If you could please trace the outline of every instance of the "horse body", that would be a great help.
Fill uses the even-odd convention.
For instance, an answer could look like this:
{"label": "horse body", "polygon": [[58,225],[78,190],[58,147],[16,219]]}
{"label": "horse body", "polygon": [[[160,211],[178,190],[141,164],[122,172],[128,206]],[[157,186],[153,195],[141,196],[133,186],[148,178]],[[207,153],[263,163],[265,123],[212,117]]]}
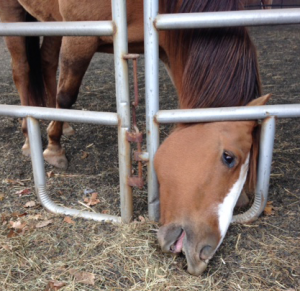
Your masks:
{"label": "horse body", "polygon": [[[160,185],[160,197],[161,227],[158,234],[159,243],[164,251],[176,253],[184,251],[187,258],[189,273],[196,275],[201,274],[221,243],[231,220],[233,208],[244,185],[248,168],[251,174],[247,179],[248,188],[253,191],[256,176],[255,172],[257,156],[257,127],[255,122],[227,122],[191,125],[180,125],[166,140],[159,149],[155,158],[155,165]],[[260,95],[260,79],[258,71],[256,51],[245,28],[198,29],[178,31],[161,31],[159,36],[160,56],[172,78],[177,91],[181,108],[213,107],[251,105],[262,105],[268,100],[267,96],[251,101]],[[105,37],[63,37],[61,51],[60,73],[57,92],[56,104],[57,108],[70,108],[76,100],[82,79],[93,55],[96,51],[113,52],[113,37]],[[84,0],[79,2],[74,0],[58,0],[59,13],[64,21],[97,20],[111,20],[110,0]],[[242,9],[240,0],[221,1],[217,0],[188,0],[184,1],[162,0],[159,9],[160,13],[180,13],[235,10]],[[143,53],[143,1],[128,0],[127,5],[128,39],[130,52]],[[44,158],[51,164],[61,168],[67,168],[67,160],[60,142],[63,124],[54,120],[48,127],[49,144],[44,153]],[[47,15],[29,6],[40,1],[26,1],[27,9],[39,19],[44,20]],[[49,16],[55,19],[57,10]]]}

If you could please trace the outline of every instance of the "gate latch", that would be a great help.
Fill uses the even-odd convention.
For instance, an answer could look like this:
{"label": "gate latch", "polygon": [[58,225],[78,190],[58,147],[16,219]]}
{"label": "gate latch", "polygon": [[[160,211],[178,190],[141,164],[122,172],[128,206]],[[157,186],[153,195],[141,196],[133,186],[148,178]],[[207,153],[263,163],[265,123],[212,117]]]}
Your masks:
{"label": "gate latch", "polygon": [[133,103],[132,101],[132,123],[133,131],[127,131],[126,136],[128,142],[135,143],[137,146],[137,151],[134,151],[133,159],[138,162],[138,176],[132,176],[128,177],[128,185],[134,187],[138,187],[142,189],[144,185],[143,174],[143,166],[142,162],[148,161],[146,160],[148,159],[144,157],[148,155],[144,152],[142,152],[141,144],[143,139],[142,132],[140,132],[137,125],[136,114],[136,109],[138,105],[139,101],[138,92],[137,66],[137,60],[139,56],[138,54],[126,54],[123,58],[129,60],[130,58],[133,62],[134,89],[134,94],[135,98]]}

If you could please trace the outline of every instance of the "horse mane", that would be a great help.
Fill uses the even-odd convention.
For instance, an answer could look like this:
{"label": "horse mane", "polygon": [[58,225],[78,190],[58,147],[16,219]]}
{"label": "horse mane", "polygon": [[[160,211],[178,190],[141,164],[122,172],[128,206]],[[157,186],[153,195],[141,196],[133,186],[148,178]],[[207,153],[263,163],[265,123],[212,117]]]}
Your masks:
{"label": "horse mane", "polygon": [[[180,108],[195,108],[240,106],[245,105],[255,98],[261,96],[261,89],[256,50],[245,27],[229,27],[222,28],[174,30],[167,33],[167,46],[170,51],[175,54],[177,60],[181,60],[183,69],[182,84],[182,89],[179,98]],[[234,11],[243,9],[243,2],[239,0],[228,0],[224,1],[216,0],[162,0],[163,13],[180,13],[218,11]]]}
{"label": "horse mane", "polygon": [[253,196],[256,190],[257,180],[258,161],[259,153],[259,146],[261,129],[261,125],[257,125],[254,129],[252,133],[253,142],[252,145],[250,152],[249,167],[246,181],[244,187],[245,190],[249,197],[250,198],[254,198]]}

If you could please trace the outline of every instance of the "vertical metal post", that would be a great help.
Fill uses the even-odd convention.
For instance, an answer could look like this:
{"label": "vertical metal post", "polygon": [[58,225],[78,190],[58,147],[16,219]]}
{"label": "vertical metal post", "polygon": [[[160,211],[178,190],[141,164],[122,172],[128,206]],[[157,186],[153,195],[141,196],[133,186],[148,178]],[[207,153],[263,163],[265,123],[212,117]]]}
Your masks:
{"label": "vertical metal post", "polygon": [[232,222],[239,223],[246,223],[251,222],[257,219],[264,210],[267,202],[270,176],[273,150],[275,133],[275,117],[271,116],[263,120],[261,129],[260,144],[257,179],[257,182],[255,194],[255,198],[251,208],[244,213],[233,216]]}
{"label": "vertical metal post", "polygon": [[126,10],[126,0],[112,0],[112,18],[115,24],[114,43],[115,80],[116,84],[116,89],[117,111],[119,119],[118,132],[119,169],[120,189],[121,213],[122,221],[128,223],[131,221],[133,213],[132,198],[132,190],[128,183],[128,177],[130,176],[131,168],[130,145],[126,138],[126,133],[130,128],[130,104],[128,80],[128,67],[127,60],[124,59],[124,55],[128,53],[127,19]]}
{"label": "vertical metal post", "polygon": [[34,178],[35,188],[36,193],[43,207],[47,210],[53,213],[65,215],[69,215],[77,217],[81,217],[87,219],[92,219],[98,221],[103,221],[107,220],[116,222],[120,223],[122,218],[110,215],[79,210],[58,205],[53,202],[49,196],[46,190],[46,180],[42,147],[41,134],[40,130],[39,123],[35,118],[31,117],[26,117],[27,121],[28,135],[30,143],[32,165]]}
{"label": "vertical metal post", "polygon": [[144,46],[145,54],[145,75],[146,121],[147,150],[149,154],[148,171],[148,205],[149,219],[157,221],[159,218],[159,203],[158,184],[153,162],[155,153],[159,145],[159,126],[154,120],[155,115],[159,109],[159,39],[158,32],[154,26],[154,20],[158,13],[158,0],[144,0],[144,34],[145,42]]}
{"label": "vertical metal post", "polygon": [[[46,185],[45,171],[44,166],[44,161],[42,147],[41,133],[39,123],[36,119],[31,117],[27,117],[27,123],[28,133],[30,144],[31,156],[35,186],[35,190],[37,194],[40,192],[38,188],[43,187]],[[40,196],[37,197],[41,200]]]}
{"label": "vertical metal post", "polygon": [[275,117],[274,116],[263,119],[261,131],[260,146],[259,158],[258,167],[258,174],[256,192],[261,195],[261,202],[260,209],[257,217],[262,213],[265,208],[267,202],[269,186],[270,177],[272,160],[273,151],[275,134]]}

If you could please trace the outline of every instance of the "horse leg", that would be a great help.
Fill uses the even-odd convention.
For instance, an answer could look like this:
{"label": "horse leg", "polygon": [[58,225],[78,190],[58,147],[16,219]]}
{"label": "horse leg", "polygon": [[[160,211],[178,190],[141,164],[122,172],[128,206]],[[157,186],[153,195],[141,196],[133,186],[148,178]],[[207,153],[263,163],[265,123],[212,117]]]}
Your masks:
{"label": "horse leg", "polygon": [[[97,37],[64,37],[62,43],[61,54],[60,71],[57,97],[56,102],[56,107],[59,108],[69,109],[76,101],[82,79],[94,54],[97,50],[98,41]],[[44,152],[44,159],[50,164],[58,168],[67,169],[68,163],[65,155],[65,151],[61,146],[60,141],[63,127],[63,123],[58,121],[52,121],[48,127],[48,146]]]}
{"label": "horse leg", "polygon": [[[44,37],[41,49],[42,67],[45,85],[47,93],[47,106],[50,107],[55,108],[56,106],[57,82],[56,79],[56,72],[57,72],[59,56],[61,44],[61,37],[48,37]],[[66,122],[64,122],[63,127],[63,134],[66,136],[70,136],[75,133],[73,128]]]}
{"label": "horse leg", "polygon": [[[5,37],[5,42],[11,56],[11,63],[13,79],[19,95],[21,101],[21,105],[29,105],[29,87],[30,83],[29,76],[29,66],[26,53],[25,37]],[[1,22],[7,23],[8,22],[21,22],[25,21],[26,12],[18,2],[17,0],[12,1],[2,0],[0,2],[0,14]],[[25,142],[22,148],[23,155],[29,156],[30,154],[29,142],[28,138],[26,120],[25,122],[25,118],[22,123],[22,130],[25,137]]]}
{"label": "horse leg", "polygon": [[[20,97],[21,105],[24,106],[33,105],[30,104],[29,91],[30,82],[29,77],[29,66],[27,60],[26,54],[25,39],[24,37],[6,37],[5,40],[9,51],[11,55],[11,62],[13,79],[19,95]],[[26,121],[25,117],[22,121],[22,131],[25,138],[25,141],[22,147],[22,154],[26,156],[30,156],[30,148]]]}
{"label": "horse leg", "polygon": [[50,37],[46,36],[43,40],[42,47],[41,45],[42,68],[46,90],[47,90],[47,106],[55,108],[56,106],[56,93],[57,89],[56,74],[58,66],[59,54],[61,43],[61,37]]}

